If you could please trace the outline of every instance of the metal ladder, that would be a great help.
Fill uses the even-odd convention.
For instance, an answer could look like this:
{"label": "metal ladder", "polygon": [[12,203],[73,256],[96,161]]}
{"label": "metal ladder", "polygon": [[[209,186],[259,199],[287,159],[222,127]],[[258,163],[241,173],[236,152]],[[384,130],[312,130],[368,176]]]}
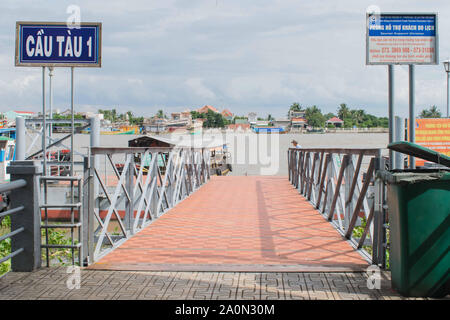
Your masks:
{"label": "metal ladder", "polygon": [[[78,250],[78,262],[79,266],[82,266],[83,252],[83,220],[82,201],[74,202],[74,184],[77,183],[78,199],[81,200],[83,189],[82,177],[74,176],[41,176],[39,179],[39,188],[43,182],[43,197],[40,197],[39,202],[39,208],[44,211],[44,218],[40,228],[45,230],[45,243],[40,246],[46,250],[46,266],[50,267],[49,249],[72,249],[72,265],[75,265],[75,250]],[[72,203],[60,204],[48,204],[48,188],[47,181],[70,181],[70,191]],[[65,209],[70,209],[70,223],[58,224],[49,224],[48,217],[48,209],[56,209],[54,208]],[[49,229],[70,229],[71,240],[71,244],[49,244]],[[77,229],[78,233],[78,243],[75,243],[74,238],[74,229]],[[75,221],[75,210],[78,210],[78,222]]]}

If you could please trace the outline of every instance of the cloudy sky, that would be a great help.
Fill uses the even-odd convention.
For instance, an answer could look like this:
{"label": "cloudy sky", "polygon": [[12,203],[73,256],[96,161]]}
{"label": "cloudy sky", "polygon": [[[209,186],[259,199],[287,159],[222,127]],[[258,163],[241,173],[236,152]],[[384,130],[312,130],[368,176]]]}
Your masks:
{"label": "cloudy sky", "polygon": [[[387,66],[365,66],[365,10],[372,5],[378,6],[382,12],[439,12],[440,61],[450,57],[450,0],[397,0],[393,1],[337,0],[180,0],[74,1],[46,1],[2,0],[0,4],[0,113],[11,109],[41,111],[41,68],[14,67],[15,21],[66,21],[69,15],[65,11],[71,3],[80,7],[82,21],[103,22],[102,68],[80,68],[75,70],[76,109],[82,111],[116,107],[121,113],[131,109],[135,114],[149,116],[161,108],[168,112],[197,108],[208,103],[220,109],[227,108],[240,115],[253,111],[264,117],[268,114],[278,117],[285,116],[289,105],[296,101],[305,106],[316,105],[324,112],[335,112],[340,103],[345,102],[352,108],[361,108],[379,116],[387,115]],[[418,111],[435,103],[443,112],[446,105],[446,77],[442,65],[416,67],[416,101]],[[68,68],[58,68],[54,78],[54,108],[67,109],[70,101],[70,74]],[[408,112],[408,69],[404,66],[395,66],[396,114],[406,116]]]}

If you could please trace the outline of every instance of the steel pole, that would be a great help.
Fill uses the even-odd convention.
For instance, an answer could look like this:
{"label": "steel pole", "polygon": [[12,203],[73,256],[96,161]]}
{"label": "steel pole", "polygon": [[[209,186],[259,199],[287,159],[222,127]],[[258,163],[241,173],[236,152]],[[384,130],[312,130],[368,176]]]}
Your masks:
{"label": "steel pole", "polygon": [[[395,135],[394,137],[395,141],[403,141],[404,139],[404,122],[403,118],[396,116],[395,117]],[[394,169],[404,169],[404,167],[403,154],[399,152],[394,152]]]}
{"label": "steel pole", "polygon": [[[411,64],[410,66],[409,64],[409,141],[413,143],[415,142],[415,65]],[[415,157],[411,156],[409,157],[410,161],[409,167],[412,169],[415,169]]]}
{"label": "steel pole", "polygon": [[[99,117],[95,116],[89,120],[91,125],[90,130],[90,146],[93,147],[99,147],[100,145],[100,121]],[[94,155],[93,157],[93,161],[94,163],[90,165],[97,170],[99,170],[100,165],[99,167],[100,156],[98,155]],[[95,180],[94,183],[94,191],[93,189],[95,200],[97,197],[99,188],[99,184],[97,180]],[[105,182],[106,180],[106,173],[105,175]],[[106,157],[105,155],[105,159],[106,161]],[[106,165],[105,163],[105,167],[106,169]]]}
{"label": "steel pole", "polygon": [[46,141],[47,137],[46,116],[46,101],[45,94],[46,96],[45,89],[45,67],[42,67],[42,112],[43,116],[42,129],[42,140],[43,160],[43,174],[47,176],[47,158],[46,160],[47,154],[47,146]]}
{"label": "steel pole", "polygon": [[449,118],[449,110],[450,98],[449,94],[450,90],[450,72],[447,72],[447,118]]}
{"label": "steel pole", "polygon": [[71,147],[70,154],[71,158],[70,175],[73,176],[74,174],[74,67],[71,67]]}
{"label": "steel pole", "polygon": [[[53,73],[53,67],[49,67],[48,70],[49,68],[49,119],[53,119],[52,115],[53,113],[52,109],[53,101],[52,81]],[[51,122],[49,125],[49,138],[53,137],[52,136],[52,134],[53,126]],[[51,143],[51,139],[49,142]]]}
{"label": "steel pole", "polygon": [[[388,103],[389,125],[389,144],[393,142],[394,130],[394,74],[394,67],[391,63],[389,66],[388,64]],[[391,150],[389,150],[389,168],[392,169],[394,168],[394,152]]]}
{"label": "steel pole", "polygon": [[15,159],[16,161],[20,161],[25,160],[26,147],[25,144],[26,144],[25,135],[26,128],[25,127],[25,121],[23,117],[17,117],[16,120],[16,154]]}

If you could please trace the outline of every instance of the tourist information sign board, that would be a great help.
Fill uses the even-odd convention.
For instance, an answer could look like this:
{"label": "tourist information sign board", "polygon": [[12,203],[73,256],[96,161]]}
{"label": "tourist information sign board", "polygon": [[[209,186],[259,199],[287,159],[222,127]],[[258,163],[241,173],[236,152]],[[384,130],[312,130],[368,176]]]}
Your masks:
{"label": "tourist information sign board", "polygon": [[16,22],[16,39],[15,66],[40,67],[101,67],[101,23],[80,23],[79,27],[68,26],[67,23],[47,22]]}
{"label": "tourist information sign board", "polygon": [[[450,118],[424,118],[422,119],[416,119],[415,138],[415,143],[443,154],[449,156],[450,156]],[[416,159],[416,166],[423,166],[425,161],[422,159]]]}
{"label": "tourist information sign board", "polygon": [[438,21],[437,14],[433,13],[406,14],[400,13],[368,13],[366,21],[366,64],[370,65],[381,64],[419,64],[423,65],[438,64]]}

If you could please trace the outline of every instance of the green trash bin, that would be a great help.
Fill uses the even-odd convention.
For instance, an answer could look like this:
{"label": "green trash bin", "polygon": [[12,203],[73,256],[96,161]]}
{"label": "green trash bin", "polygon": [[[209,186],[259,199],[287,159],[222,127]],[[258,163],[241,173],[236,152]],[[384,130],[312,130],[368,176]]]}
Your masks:
{"label": "green trash bin", "polygon": [[[441,297],[449,294],[450,272],[450,255],[449,251],[450,241],[450,170],[444,169],[420,170],[392,170],[388,175],[387,183],[390,232],[390,254],[391,280],[393,289],[405,296],[426,297]],[[390,149],[417,156],[418,148],[423,158],[425,148],[409,143],[402,143],[401,148],[395,143],[388,145]],[[427,159],[433,159],[432,154]],[[439,160],[442,164],[442,154]]]}

